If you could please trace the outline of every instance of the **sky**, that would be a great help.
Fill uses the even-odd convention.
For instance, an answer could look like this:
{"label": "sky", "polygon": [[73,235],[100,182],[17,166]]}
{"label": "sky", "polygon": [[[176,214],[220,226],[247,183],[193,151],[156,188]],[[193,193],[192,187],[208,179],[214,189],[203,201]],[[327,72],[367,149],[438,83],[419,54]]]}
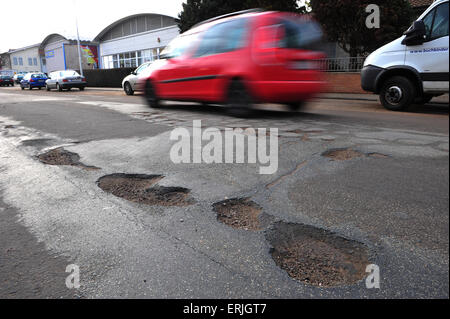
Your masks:
{"label": "sky", "polygon": [[52,33],[58,33],[69,38],[76,38],[76,27],[75,12],[78,19],[78,26],[80,39],[91,40],[106,27],[117,20],[130,15],[140,13],[157,13],[177,17],[182,10],[182,4],[187,0],[59,0],[42,1],[28,0],[11,1],[3,1],[0,7],[2,28],[0,32],[0,53],[14,49],[36,44],[42,42],[46,36]]}

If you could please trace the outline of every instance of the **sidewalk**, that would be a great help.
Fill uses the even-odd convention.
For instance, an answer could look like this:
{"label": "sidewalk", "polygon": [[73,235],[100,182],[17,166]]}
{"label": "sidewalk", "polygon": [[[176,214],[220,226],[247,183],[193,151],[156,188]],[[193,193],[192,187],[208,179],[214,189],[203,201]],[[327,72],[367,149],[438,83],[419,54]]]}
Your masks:
{"label": "sidewalk", "polygon": [[[362,94],[340,93],[323,93],[318,96],[318,98],[323,99],[328,99],[351,100],[374,101],[379,101],[378,95],[372,94]],[[438,97],[433,98],[430,103],[435,104],[449,104],[449,94],[445,94]],[[87,87],[86,89],[90,91],[102,91],[119,92],[124,90],[121,88],[99,87]]]}
{"label": "sidewalk", "polygon": [[[352,100],[375,101],[379,101],[379,96],[374,94],[361,94],[339,93],[323,93],[318,96],[318,98],[325,99],[331,99]],[[430,103],[433,104],[449,104],[449,94],[445,94],[440,96],[439,96],[432,99]]]}

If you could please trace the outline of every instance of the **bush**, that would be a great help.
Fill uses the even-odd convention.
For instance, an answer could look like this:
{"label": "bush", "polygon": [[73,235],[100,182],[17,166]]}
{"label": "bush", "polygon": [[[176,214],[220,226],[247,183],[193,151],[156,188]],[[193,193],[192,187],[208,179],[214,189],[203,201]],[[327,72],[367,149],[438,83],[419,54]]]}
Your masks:
{"label": "bush", "polygon": [[123,78],[130,74],[136,68],[117,68],[115,69],[97,69],[83,70],[83,74],[86,79],[88,87],[113,87],[120,88]]}

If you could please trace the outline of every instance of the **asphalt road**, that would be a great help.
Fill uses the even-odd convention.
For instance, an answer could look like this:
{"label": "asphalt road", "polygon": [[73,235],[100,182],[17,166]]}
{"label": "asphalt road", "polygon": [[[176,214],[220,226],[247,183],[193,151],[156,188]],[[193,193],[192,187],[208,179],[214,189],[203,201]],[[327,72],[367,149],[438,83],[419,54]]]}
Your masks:
{"label": "asphalt road", "polygon": [[[14,87],[0,90],[0,298],[93,298],[102,297],[151,298],[449,298],[449,292],[449,212],[449,145],[448,106],[434,103],[424,106],[416,106],[408,113],[387,112],[376,101],[321,98],[311,101],[302,112],[287,112],[279,106],[265,105],[250,119],[240,119],[229,116],[222,107],[170,102],[157,110],[149,109],[140,96],[126,96],[121,92],[93,90],[64,92],[28,91]],[[365,280],[329,287],[316,286],[291,278],[271,257],[275,229],[283,223],[312,227],[318,231],[327,231],[366,247],[370,262],[380,268],[380,289],[367,289]],[[193,120],[202,120],[202,127],[217,127],[221,132],[228,127],[279,128],[278,169],[274,174],[260,175],[257,164],[174,164],[169,155],[174,142],[169,139],[172,129],[179,127],[193,128]],[[185,206],[169,206],[137,204],[105,192],[95,184],[100,177],[114,173],[160,174],[164,176],[157,185],[188,188],[193,204]],[[213,209],[214,204],[224,199],[250,197],[262,210],[262,227],[257,230],[237,229],[221,223]],[[46,165],[37,160],[36,156],[57,146],[78,154],[83,164],[100,168],[95,171],[76,166]],[[80,267],[80,289],[69,289],[65,287],[66,267],[71,263]],[[325,151],[349,148],[359,152],[357,157],[342,161],[323,156]]]}

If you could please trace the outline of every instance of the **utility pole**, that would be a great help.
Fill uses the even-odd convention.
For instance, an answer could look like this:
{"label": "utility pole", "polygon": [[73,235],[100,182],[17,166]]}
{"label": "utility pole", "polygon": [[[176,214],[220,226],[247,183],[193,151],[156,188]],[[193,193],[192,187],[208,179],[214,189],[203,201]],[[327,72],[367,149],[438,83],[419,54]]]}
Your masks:
{"label": "utility pole", "polygon": [[[81,55],[81,48],[79,36],[78,26],[77,15],[77,11],[75,7],[75,16],[76,22],[77,40],[78,53],[79,61],[80,75],[83,76],[82,60]],[[75,6],[75,1],[74,4]]]}

